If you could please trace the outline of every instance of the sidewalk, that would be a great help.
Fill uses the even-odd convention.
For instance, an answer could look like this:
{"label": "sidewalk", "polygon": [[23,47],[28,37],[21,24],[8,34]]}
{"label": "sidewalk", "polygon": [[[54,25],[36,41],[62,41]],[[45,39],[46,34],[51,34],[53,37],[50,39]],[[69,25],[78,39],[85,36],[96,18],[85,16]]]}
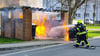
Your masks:
{"label": "sidewalk", "polygon": [[[74,43],[76,41],[70,41],[56,40],[38,40],[36,41],[29,41],[25,42],[15,43],[4,44],[0,44],[0,51],[5,50],[9,50],[21,48],[34,47],[45,46],[52,45],[61,44],[65,44]],[[97,37],[89,38],[89,40],[100,38],[100,36]]]}
{"label": "sidewalk", "polygon": [[64,44],[73,43],[70,41],[67,42],[65,41],[52,40],[41,40],[39,41],[33,41],[25,42],[17,43],[5,44],[0,44],[0,50],[9,50],[17,48],[21,48],[32,47],[42,46],[51,45],[60,44]]}

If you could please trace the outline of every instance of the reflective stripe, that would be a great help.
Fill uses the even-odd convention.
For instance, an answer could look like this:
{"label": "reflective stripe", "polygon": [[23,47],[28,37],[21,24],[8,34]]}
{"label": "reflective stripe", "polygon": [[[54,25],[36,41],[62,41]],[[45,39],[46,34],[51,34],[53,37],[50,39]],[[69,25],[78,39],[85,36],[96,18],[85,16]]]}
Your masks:
{"label": "reflective stripe", "polygon": [[90,45],[87,39],[88,44],[85,45],[89,46]]}
{"label": "reflective stripe", "polygon": [[76,29],[80,32],[79,28]]}
{"label": "reflective stripe", "polygon": [[80,41],[83,42],[85,41]]}
{"label": "reflective stripe", "polygon": [[88,33],[85,31],[83,32],[78,32],[77,35],[80,35]]}
{"label": "reflective stripe", "polygon": [[78,43],[76,43],[76,45],[81,45]]}
{"label": "reflective stripe", "polygon": [[88,46],[89,46],[89,44],[85,44]]}

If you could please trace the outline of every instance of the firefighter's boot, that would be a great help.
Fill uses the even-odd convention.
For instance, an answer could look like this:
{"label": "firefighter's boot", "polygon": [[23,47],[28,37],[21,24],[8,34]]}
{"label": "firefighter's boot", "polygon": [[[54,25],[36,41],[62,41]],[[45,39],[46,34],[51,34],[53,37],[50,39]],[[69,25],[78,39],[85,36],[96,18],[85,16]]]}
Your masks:
{"label": "firefighter's boot", "polygon": [[90,48],[88,47],[90,46],[86,46],[86,49]]}
{"label": "firefighter's boot", "polygon": [[76,44],[77,45],[72,45],[77,48],[80,46]]}
{"label": "firefighter's boot", "polygon": [[85,45],[83,41],[81,44],[81,46],[84,46]]}

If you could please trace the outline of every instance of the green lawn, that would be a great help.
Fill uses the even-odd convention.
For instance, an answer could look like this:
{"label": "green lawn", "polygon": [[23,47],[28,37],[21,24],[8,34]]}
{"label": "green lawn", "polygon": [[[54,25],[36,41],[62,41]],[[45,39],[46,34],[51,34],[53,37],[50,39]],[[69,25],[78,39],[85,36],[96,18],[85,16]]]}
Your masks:
{"label": "green lawn", "polygon": [[100,24],[85,24],[88,26],[100,26]]}
{"label": "green lawn", "polygon": [[100,26],[87,26],[87,29],[100,29]]}
{"label": "green lawn", "polygon": [[90,30],[92,31],[89,30],[88,32],[88,36],[89,38],[93,37],[100,36],[100,31],[96,31]]}
{"label": "green lawn", "polygon": [[[93,37],[100,36],[100,24],[93,24],[95,25],[92,24],[88,24],[87,27],[88,32],[88,36],[89,38]],[[96,30],[91,30],[93,29],[98,29]]]}
{"label": "green lawn", "polygon": [[0,37],[0,44],[3,43],[13,43],[24,42],[23,40],[16,39],[10,38],[6,38]]}

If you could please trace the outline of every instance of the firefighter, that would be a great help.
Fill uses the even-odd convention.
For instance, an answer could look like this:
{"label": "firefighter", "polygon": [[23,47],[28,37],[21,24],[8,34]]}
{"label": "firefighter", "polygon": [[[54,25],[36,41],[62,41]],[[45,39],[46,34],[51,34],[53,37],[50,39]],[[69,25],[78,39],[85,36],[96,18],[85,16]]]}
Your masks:
{"label": "firefighter", "polygon": [[76,41],[76,45],[73,46],[78,47],[79,47],[80,43],[81,41],[83,46],[85,41],[86,45],[86,48],[89,48],[89,43],[87,39],[87,34],[86,25],[82,24],[82,21],[80,20],[78,20],[77,23],[76,27],[75,25],[76,30],[77,40]]}

